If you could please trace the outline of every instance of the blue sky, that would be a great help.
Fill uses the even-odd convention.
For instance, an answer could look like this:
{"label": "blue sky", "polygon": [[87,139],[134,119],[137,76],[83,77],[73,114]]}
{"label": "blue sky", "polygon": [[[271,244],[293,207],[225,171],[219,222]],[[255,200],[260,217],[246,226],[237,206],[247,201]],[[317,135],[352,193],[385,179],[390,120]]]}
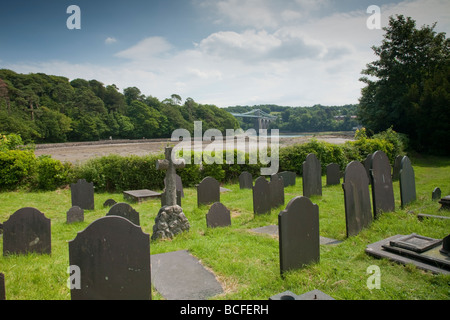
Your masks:
{"label": "blue sky", "polygon": [[[370,46],[381,44],[383,30],[368,29],[366,23],[371,14],[366,12],[369,6],[376,5],[381,9],[381,25],[385,26],[390,15],[401,14],[412,17],[419,25],[437,23],[436,31],[450,33],[450,0],[436,0],[379,1],[371,0],[163,0],[141,1],[46,0],[34,1],[17,0],[3,3],[0,9],[0,68],[7,68],[22,73],[41,72],[68,77],[99,80],[106,85],[115,84],[121,89],[136,85],[143,93],[162,100],[175,93],[185,99],[189,97],[200,103],[214,104],[220,107],[235,105],[273,104],[296,106],[327,105],[339,105],[358,102],[363,84],[358,80],[365,65],[375,59]],[[65,10],[71,5],[78,5],[81,11],[81,30],[69,30],[65,24],[70,15]]]}

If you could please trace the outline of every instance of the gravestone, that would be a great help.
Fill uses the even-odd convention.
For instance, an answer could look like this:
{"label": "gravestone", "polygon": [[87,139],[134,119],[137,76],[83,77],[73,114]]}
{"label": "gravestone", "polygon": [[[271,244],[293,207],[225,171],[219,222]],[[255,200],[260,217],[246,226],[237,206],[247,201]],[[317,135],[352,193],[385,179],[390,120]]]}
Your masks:
{"label": "gravestone", "polygon": [[68,224],[78,222],[83,222],[84,220],[84,210],[81,208],[77,206],[73,206],[67,211],[66,216],[66,223]]}
{"label": "gravestone", "polygon": [[132,223],[127,219],[117,216],[105,216],[94,221],[69,242],[69,262],[71,266],[78,266],[80,271],[79,288],[75,286],[71,290],[71,300],[151,300],[150,240],[148,234],[144,233],[140,227]]}
{"label": "gravestone", "polygon": [[390,212],[395,210],[395,204],[392,180],[391,173],[391,168],[389,163],[389,159],[383,151],[376,151],[372,157],[371,167],[370,172],[372,188],[373,212],[375,219],[382,212]]}
{"label": "gravestone", "polygon": [[296,173],[292,171],[282,171],[284,172],[279,172],[278,175],[283,178],[283,182],[285,187],[291,186],[295,186],[296,182]]}
{"label": "gravestone", "polygon": [[370,225],[372,221],[372,214],[370,198],[369,184],[369,180],[364,167],[359,161],[353,161],[347,165],[344,175],[344,181],[342,185],[344,192],[344,199],[346,222],[346,227],[347,237],[356,235],[364,228]]}
{"label": "gravestone", "polygon": [[437,187],[433,190],[432,195],[432,199],[433,201],[437,201],[437,200],[441,199],[441,189],[438,187]]}
{"label": "gravestone", "polygon": [[302,181],[303,185],[303,196],[310,198],[311,196],[316,195],[322,195],[321,169],[321,165],[318,159],[315,154],[311,153],[307,155],[306,159],[303,163],[302,170],[303,168],[303,177]]}
{"label": "gravestone", "polygon": [[32,252],[40,254],[51,254],[51,220],[45,217],[45,215],[35,208],[27,207],[18,210],[10,216],[8,220],[4,222],[3,247],[3,255],[5,256],[11,254],[27,254]]}
{"label": "gravestone", "polygon": [[85,210],[94,210],[95,205],[94,202],[94,187],[93,182],[88,183],[85,179],[80,179],[77,183],[73,183],[70,185],[71,193],[72,206],[77,206]]}
{"label": "gravestone", "polygon": [[[161,207],[166,206],[167,204],[166,193],[164,192],[162,193],[161,194]],[[176,204],[181,207],[181,191],[179,190],[176,191],[177,195],[177,202]]]}
{"label": "gravestone", "polygon": [[255,215],[262,214],[266,214],[266,213],[270,214],[271,210],[271,204],[270,191],[269,182],[263,176],[259,176],[256,180],[254,185],[252,189],[253,191],[253,210]]}
{"label": "gravestone", "polygon": [[326,181],[327,185],[336,185],[340,184],[340,180],[341,174],[339,165],[335,163],[331,163],[327,165],[326,170]]}
{"label": "gravestone", "polygon": [[401,168],[401,161],[402,163],[403,156],[399,155],[397,156],[396,156],[392,170],[392,180],[395,181],[399,180],[399,176]]}
{"label": "gravestone", "polygon": [[450,195],[449,195],[447,196],[446,196],[439,200],[440,205],[441,203],[441,208],[438,210],[450,210]]}
{"label": "gravestone", "polygon": [[222,227],[226,227],[231,225],[231,219],[230,210],[225,207],[222,203],[218,202],[215,202],[210,208],[206,216],[207,227],[209,228]]}
{"label": "gravestone", "polygon": [[320,246],[319,223],[319,209],[317,205],[312,203],[309,198],[303,196],[299,196],[292,199],[287,205],[285,210],[281,211],[278,216],[279,238],[279,247],[280,267],[281,275],[287,271],[301,268],[306,265],[320,261]]}
{"label": "gravestone", "polygon": [[[184,192],[181,177],[177,174],[175,174],[175,177],[176,191],[179,192],[181,197],[184,197]],[[167,179],[165,176],[164,183],[165,187],[167,187]]]}
{"label": "gravestone", "polygon": [[0,300],[6,300],[6,296],[5,283],[5,278],[3,273],[0,273]]}
{"label": "gravestone", "polygon": [[370,171],[372,158],[373,154],[368,154],[366,158],[362,163],[366,171],[367,175],[370,181]]}
{"label": "gravestone", "polygon": [[111,207],[117,203],[115,200],[111,199],[107,199],[103,204],[103,206],[104,208],[109,207]]}
{"label": "gravestone", "polygon": [[404,156],[401,162],[399,174],[400,193],[401,197],[401,206],[403,207],[416,200],[416,194],[415,177],[414,170],[411,163],[410,159],[406,156]]}
{"label": "gravestone", "polygon": [[252,189],[253,185],[252,175],[249,172],[245,171],[241,173],[239,177],[239,181],[240,189]]}
{"label": "gravestone", "polygon": [[127,219],[138,226],[140,225],[140,219],[139,214],[136,210],[132,208],[132,206],[127,203],[118,203],[112,206],[106,216],[120,216]]}
{"label": "gravestone", "polygon": [[216,202],[220,202],[220,187],[219,182],[215,178],[211,177],[205,177],[197,186],[197,202],[198,206],[211,204]]}
{"label": "gravestone", "polygon": [[269,187],[271,206],[271,208],[276,208],[282,205],[284,205],[285,201],[284,187],[283,178],[281,177],[277,174],[272,174],[270,178]]}

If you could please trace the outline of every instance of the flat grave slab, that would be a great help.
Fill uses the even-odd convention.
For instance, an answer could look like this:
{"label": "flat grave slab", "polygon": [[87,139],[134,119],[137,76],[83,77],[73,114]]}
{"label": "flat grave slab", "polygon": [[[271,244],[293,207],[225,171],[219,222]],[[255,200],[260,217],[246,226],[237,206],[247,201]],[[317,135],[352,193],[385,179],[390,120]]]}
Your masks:
{"label": "flat grave slab", "polygon": [[[270,235],[274,237],[278,237],[278,225],[268,225],[270,226],[265,226],[257,228],[251,229],[249,230],[252,232],[266,234]],[[323,245],[327,245],[338,244],[342,242],[338,240],[330,238],[320,236],[320,244]]]}
{"label": "flat grave slab", "polygon": [[124,191],[123,194],[125,199],[130,201],[139,202],[154,198],[159,198],[161,197],[161,193],[146,189],[141,189],[143,190],[134,190]]}
{"label": "flat grave slab", "polygon": [[218,294],[223,293],[223,289],[213,274],[201,265],[201,263],[186,250],[151,255],[151,281],[157,291],[167,300],[205,300]]}

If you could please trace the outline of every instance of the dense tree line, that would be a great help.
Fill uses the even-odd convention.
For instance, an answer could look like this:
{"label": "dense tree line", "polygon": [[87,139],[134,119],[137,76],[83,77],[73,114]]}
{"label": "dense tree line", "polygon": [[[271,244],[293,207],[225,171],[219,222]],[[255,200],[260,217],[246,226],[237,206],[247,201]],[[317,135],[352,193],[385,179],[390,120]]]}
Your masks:
{"label": "dense tree line", "polygon": [[136,87],[124,88],[123,93],[114,85],[106,85],[96,80],[75,79],[71,81],[64,77],[40,73],[32,74],[19,74],[9,69],[0,69],[0,133],[19,133],[25,142],[37,142],[94,141],[111,137],[115,139],[134,139],[170,137],[174,129],[185,128],[193,134],[194,121],[203,121],[203,129],[216,128],[223,132],[227,129],[237,129],[239,125],[236,119],[227,112],[215,106],[196,103],[192,98],[187,98],[183,104],[180,95],[174,94],[163,101],[151,96],[146,96]]}

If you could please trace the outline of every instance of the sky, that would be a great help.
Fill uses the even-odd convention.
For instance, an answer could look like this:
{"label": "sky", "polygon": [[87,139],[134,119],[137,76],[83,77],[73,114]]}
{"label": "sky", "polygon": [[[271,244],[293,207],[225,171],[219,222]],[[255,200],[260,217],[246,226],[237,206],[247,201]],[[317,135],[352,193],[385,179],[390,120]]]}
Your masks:
{"label": "sky", "polygon": [[[380,9],[379,18],[381,28],[387,25],[389,17],[399,14],[413,18],[419,27],[437,22],[435,31],[450,34],[450,0],[409,0],[405,1],[383,0],[186,0],[111,1],[89,0],[16,0],[3,2],[0,8],[0,67],[26,74],[39,72],[66,77],[70,80],[78,78],[101,81],[105,86],[115,84],[121,92],[128,87],[138,87],[143,94],[163,100],[177,93],[183,100],[190,98],[199,103],[225,107],[239,105],[277,104],[283,106],[341,105],[358,103],[364,84],[359,80],[366,64],[378,59],[373,54],[372,46],[381,44],[384,30],[367,26],[377,21],[369,7],[376,6]],[[74,12],[66,9],[75,4],[80,10],[79,29],[68,28],[67,21],[74,22]]]}

